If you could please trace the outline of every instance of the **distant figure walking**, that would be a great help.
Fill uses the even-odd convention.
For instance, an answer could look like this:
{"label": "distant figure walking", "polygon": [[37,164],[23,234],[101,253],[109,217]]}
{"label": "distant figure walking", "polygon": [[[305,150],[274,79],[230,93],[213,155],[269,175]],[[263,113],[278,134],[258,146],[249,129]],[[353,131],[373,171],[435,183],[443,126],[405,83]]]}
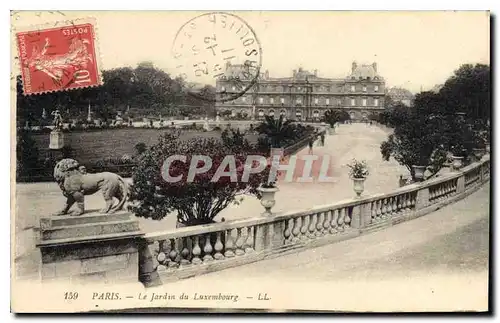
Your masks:
{"label": "distant figure walking", "polygon": [[313,150],[313,146],[314,140],[312,139],[311,138],[308,144],[309,146],[309,154],[312,154]]}
{"label": "distant figure walking", "polygon": [[320,135],[321,145],[322,146],[324,146],[325,142],[325,135],[323,131]]}

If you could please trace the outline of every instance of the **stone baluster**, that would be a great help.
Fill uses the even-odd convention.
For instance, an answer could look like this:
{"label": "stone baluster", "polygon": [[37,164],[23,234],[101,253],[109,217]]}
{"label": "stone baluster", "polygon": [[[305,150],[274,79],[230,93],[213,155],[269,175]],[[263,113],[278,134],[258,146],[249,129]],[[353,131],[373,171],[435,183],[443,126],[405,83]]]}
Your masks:
{"label": "stone baluster", "polygon": [[244,255],[243,244],[242,228],[237,228],[236,248],[235,254],[238,256]]}
{"label": "stone baluster", "polygon": [[221,238],[221,232],[219,231],[217,232],[216,233],[216,241],[214,246],[215,252],[214,257],[217,261],[218,260],[224,259],[224,255],[222,254],[223,246],[224,248]]}
{"label": "stone baluster", "polygon": [[283,233],[285,244],[289,242],[292,238],[292,232],[294,221],[294,219],[293,218],[285,220],[285,229]]}
{"label": "stone baluster", "polygon": [[343,209],[345,210],[344,225],[347,229],[348,228],[350,227],[352,211],[352,209],[347,207]]}
{"label": "stone baluster", "polygon": [[378,200],[376,201],[377,207],[377,220],[379,220],[381,218],[382,214],[382,200]]}
{"label": "stone baluster", "polygon": [[192,255],[193,253],[192,264],[197,265],[202,263],[202,260],[200,259],[201,251],[199,239],[199,237],[198,235],[194,237],[194,241],[192,253]]}
{"label": "stone baluster", "polygon": [[316,237],[319,237],[323,235],[324,234],[323,232],[324,214],[325,213],[321,212],[317,214],[316,215],[316,231],[315,233]]}
{"label": "stone baluster", "polygon": [[294,225],[292,231],[293,236],[292,239],[293,242],[297,242],[300,241],[301,228],[302,226],[301,219],[298,217],[293,218],[294,222],[293,221]]}
{"label": "stone baluster", "polygon": [[327,235],[329,232],[331,220],[331,211],[327,211],[325,214],[324,218],[323,229],[325,235]]}
{"label": "stone baluster", "polygon": [[371,204],[371,214],[372,222],[376,221],[377,219],[377,201],[372,201]]}
{"label": "stone baluster", "polygon": [[211,241],[211,233],[207,233],[209,234],[205,234],[205,241],[204,250],[203,248],[204,254],[203,261],[205,262],[209,262],[214,260],[213,256],[212,255],[213,249]]}
{"label": "stone baluster", "polygon": [[170,239],[170,253],[169,251],[170,262],[168,263],[168,267],[170,268],[174,268],[179,266],[179,264],[177,261],[178,253],[176,249],[176,240],[174,239]]}
{"label": "stone baluster", "polygon": [[344,230],[344,226],[345,215],[345,208],[341,208],[339,211],[338,226],[338,230],[341,232],[345,231]]}
{"label": "stone baluster", "polygon": [[233,239],[232,234],[233,229],[228,229],[226,232],[226,240],[225,245],[226,243],[225,253],[225,257],[230,258],[235,256],[234,250],[234,243]]}
{"label": "stone baluster", "polygon": [[180,262],[181,265],[189,265],[190,263],[189,256],[190,254],[188,246],[189,244],[189,237],[184,237],[179,239],[182,245],[182,248],[180,254],[181,257]]}
{"label": "stone baluster", "polygon": [[392,203],[392,197],[388,197],[387,199],[386,197],[387,211],[387,216],[390,217],[393,212]]}
{"label": "stone baluster", "polygon": [[307,236],[309,224],[308,221],[306,221],[308,218],[308,216],[302,216],[301,219],[301,226],[300,231],[301,235],[300,236],[301,240],[307,240]]}
{"label": "stone baluster", "polygon": [[338,224],[339,210],[334,210],[333,209],[332,214],[330,233],[334,234],[338,232]]}
{"label": "stone baluster", "polygon": [[310,214],[308,217],[309,221],[308,232],[307,234],[308,238],[313,239],[315,236],[316,225],[315,224],[315,214]]}
{"label": "stone baluster", "polygon": [[254,227],[247,227],[246,230],[247,232],[245,241],[244,246],[245,253],[250,253],[254,251],[253,242],[252,236],[253,238],[252,232],[252,228]]}
{"label": "stone baluster", "polygon": [[403,213],[403,204],[404,194],[402,194],[397,196],[397,209],[399,213]]}

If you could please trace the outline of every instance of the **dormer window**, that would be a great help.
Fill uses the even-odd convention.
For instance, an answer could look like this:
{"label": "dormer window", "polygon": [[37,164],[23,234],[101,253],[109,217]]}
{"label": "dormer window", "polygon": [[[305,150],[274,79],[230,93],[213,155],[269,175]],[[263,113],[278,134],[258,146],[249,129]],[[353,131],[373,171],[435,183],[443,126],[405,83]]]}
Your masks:
{"label": "dormer window", "polygon": [[376,77],[375,75],[374,80],[378,80],[379,79],[377,75]]}
{"label": "dormer window", "polygon": [[374,86],[374,91],[377,92],[379,91],[379,86],[377,85]]}

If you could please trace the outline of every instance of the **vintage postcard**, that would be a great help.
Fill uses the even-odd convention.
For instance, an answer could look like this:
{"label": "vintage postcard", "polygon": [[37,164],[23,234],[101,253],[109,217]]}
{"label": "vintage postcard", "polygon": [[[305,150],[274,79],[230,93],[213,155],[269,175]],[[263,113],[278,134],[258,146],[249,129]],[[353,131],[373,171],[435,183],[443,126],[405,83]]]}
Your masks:
{"label": "vintage postcard", "polygon": [[408,312],[490,311],[490,155],[491,113],[490,14],[486,11],[398,11],[11,11],[11,59],[12,160],[11,259],[11,311],[18,313],[164,312]]}

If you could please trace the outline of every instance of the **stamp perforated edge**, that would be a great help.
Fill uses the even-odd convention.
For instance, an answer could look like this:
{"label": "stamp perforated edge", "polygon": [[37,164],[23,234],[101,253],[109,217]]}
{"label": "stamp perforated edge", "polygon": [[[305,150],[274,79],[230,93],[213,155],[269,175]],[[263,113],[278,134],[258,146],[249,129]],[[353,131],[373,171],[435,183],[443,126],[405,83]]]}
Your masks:
{"label": "stamp perforated edge", "polygon": [[[15,65],[17,68],[15,75],[22,75],[22,83],[23,95],[27,96],[32,95],[38,95],[63,91],[69,91],[87,88],[98,87],[103,85],[102,70],[102,58],[100,52],[97,18],[91,17],[82,17],[82,18],[63,20],[57,20],[57,21],[40,24],[17,27],[12,27],[11,36],[16,46],[16,52],[17,58],[14,59],[16,63]],[[24,78],[20,62],[21,62],[21,54],[17,37],[18,33],[38,31],[49,29],[55,29],[67,26],[89,23],[93,25],[93,35],[97,77],[97,84],[76,87],[72,88],[55,90],[42,91],[27,93],[24,90]]]}

